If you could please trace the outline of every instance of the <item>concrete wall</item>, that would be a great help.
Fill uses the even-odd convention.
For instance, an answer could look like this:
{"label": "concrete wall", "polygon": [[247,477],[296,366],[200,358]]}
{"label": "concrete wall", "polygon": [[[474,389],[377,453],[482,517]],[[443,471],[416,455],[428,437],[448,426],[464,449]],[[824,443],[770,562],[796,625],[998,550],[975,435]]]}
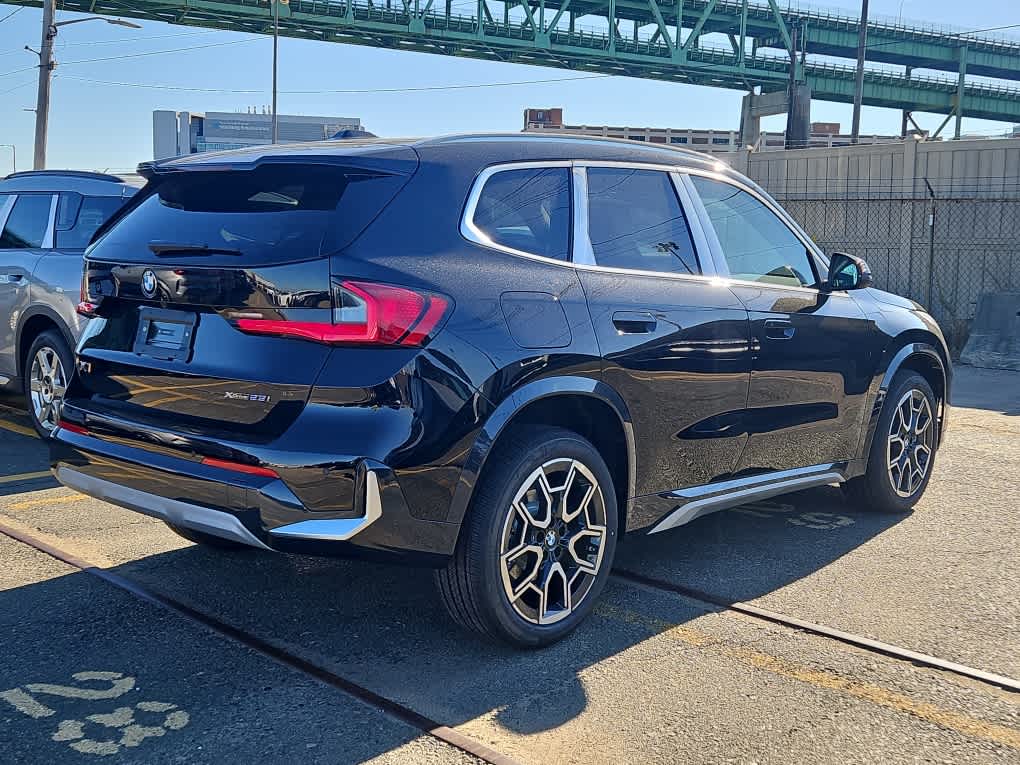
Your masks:
{"label": "concrete wall", "polygon": [[906,198],[927,196],[926,178],[937,197],[1020,196],[1020,138],[924,142],[911,140],[888,144],[832,148],[803,149],[760,153],[738,152],[719,153],[714,155],[753,179],[778,198],[805,197],[834,198]]}

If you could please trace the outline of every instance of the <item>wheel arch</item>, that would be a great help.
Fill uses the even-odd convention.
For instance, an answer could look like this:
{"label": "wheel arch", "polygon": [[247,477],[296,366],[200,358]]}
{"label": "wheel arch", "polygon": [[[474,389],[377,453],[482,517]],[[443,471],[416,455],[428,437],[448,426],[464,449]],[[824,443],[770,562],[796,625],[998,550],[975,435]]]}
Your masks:
{"label": "wheel arch", "polygon": [[940,445],[948,420],[948,400],[951,389],[952,367],[944,346],[935,336],[923,331],[917,331],[898,336],[890,346],[885,355],[889,361],[876,377],[877,382],[872,398],[869,419],[860,452],[861,459],[866,462],[874,439],[877,426],[887,394],[897,374],[905,370],[915,371],[928,381],[937,397],[938,421],[938,441]]}
{"label": "wheel arch", "polygon": [[629,499],[634,496],[635,456],[633,429],[629,410],[620,395],[605,383],[588,378],[574,377],[556,377],[532,382],[512,392],[494,410],[487,419],[473,445],[454,493],[449,520],[461,524],[468,511],[479,478],[489,456],[501,437],[515,424],[539,424],[565,428],[578,433],[593,443],[607,463],[613,476],[617,500],[621,534],[625,530]]}
{"label": "wheel arch", "polygon": [[27,309],[20,318],[17,331],[15,368],[17,376],[24,377],[27,354],[34,339],[41,333],[50,329],[56,329],[64,339],[73,354],[76,344],[75,339],[63,320],[57,312],[46,306],[36,305]]}

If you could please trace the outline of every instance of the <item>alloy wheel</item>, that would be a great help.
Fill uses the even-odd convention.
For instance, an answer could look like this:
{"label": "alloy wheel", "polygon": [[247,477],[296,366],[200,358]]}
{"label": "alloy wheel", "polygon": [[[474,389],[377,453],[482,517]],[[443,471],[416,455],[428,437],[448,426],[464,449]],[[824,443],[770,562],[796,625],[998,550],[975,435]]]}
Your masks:
{"label": "alloy wheel", "polygon": [[902,497],[910,497],[920,488],[927,474],[933,455],[935,426],[929,399],[921,390],[911,389],[902,396],[898,403],[890,425],[887,452],[889,478],[896,493]]}
{"label": "alloy wheel", "polygon": [[499,566],[505,594],[516,613],[531,624],[544,625],[552,624],[569,616],[587,596],[601,568],[606,538],[606,511],[601,488],[591,470],[578,460],[565,458],[547,462],[530,474],[517,491],[509,507],[502,531]]}
{"label": "alloy wheel", "polygon": [[48,432],[53,430],[58,423],[66,389],[66,377],[60,358],[56,350],[48,345],[39,348],[34,357],[30,372],[30,396],[34,414],[41,427]]}

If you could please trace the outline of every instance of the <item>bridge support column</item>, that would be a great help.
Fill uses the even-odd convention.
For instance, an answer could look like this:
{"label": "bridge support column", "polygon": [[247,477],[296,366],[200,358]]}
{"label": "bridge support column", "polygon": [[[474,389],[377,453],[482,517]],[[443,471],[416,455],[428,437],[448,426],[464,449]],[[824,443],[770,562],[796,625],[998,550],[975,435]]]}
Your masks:
{"label": "bridge support column", "polygon": [[809,85],[801,82],[792,84],[790,102],[787,113],[786,148],[808,148],[810,139],[810,119],[811,89]]}
{"label": "bridge support column", "polygon": [[[788,90],[759,94],[749,93],[744,96],[742,102],[740,127],[740,146],[753,147],[757,144],[761,133],[760,123],[761,117],[787,113],[790,108],[790,102]],[[810,90],[807,86],[803,86],[807,91],[808,98],[810,98]]]}
{"label": "bridge support column", "polygon": [[956,119],[955,124],[954,139],[958,140],[961,136],[962,122],[964,111],[964,104],[967,64],[967,45],[962,45],[959,50],[959,71],[956,101]]}

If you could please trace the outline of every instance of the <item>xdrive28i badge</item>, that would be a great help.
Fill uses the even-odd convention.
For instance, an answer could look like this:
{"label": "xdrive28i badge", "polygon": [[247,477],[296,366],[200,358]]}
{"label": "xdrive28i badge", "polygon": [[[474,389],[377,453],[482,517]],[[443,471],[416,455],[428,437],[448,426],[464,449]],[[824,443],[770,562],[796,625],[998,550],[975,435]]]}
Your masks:
{"label": "xdrive28i badge", "polygon": [[157,288],[157,279],[155,274],[151,269],[147,269],[142,273],[141,284],[141,291],[144,297],[151,298],[155,296]]}

